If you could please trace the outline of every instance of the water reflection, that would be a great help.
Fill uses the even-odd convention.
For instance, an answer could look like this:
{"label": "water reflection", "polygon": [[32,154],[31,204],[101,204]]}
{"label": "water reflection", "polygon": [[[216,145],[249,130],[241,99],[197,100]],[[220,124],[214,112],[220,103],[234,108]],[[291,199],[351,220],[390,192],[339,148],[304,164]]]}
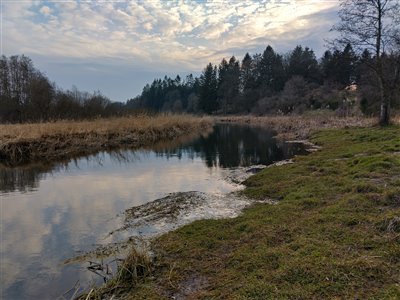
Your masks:
{"label": "water reflection", "polygon": [[213,132],[198,138],[184,141],[179,145],[158,145],[154,151],[149,150],[131,151],[127,150],[109,153],[103,153],[85,158],[78,158],[70,162],[56,165],[38,165],[20,168],[0,168],[1,257],[0,272],[2,279],[0,285],[1,297],[5,299],[55,299],[73,286],[78,279],[82,284],[95,280],[90,272],[83,272],[83,266],[77,265],[62,266],[60,262],[75,255],[77,251],[91,250],[94,245],[116,242],[119,237],[107,234],[120,226],[115,216],[130,207],[140,205],[164,197],[169,193],[195,191],[207,193],[227,193],[237,188],[236,184],[226,180],[224,169],[255,164],[266,164],[286,158],[300,150],[298,145],[278,143],[273,139],[271,132],[256,128],[228,125],[216,126]]}
{"label": "water reflection", "polygon": [[18,190],[23,192],[35,190],[39,185],[39,181],[45,178],[45,173],[52,170],[43,167],[21,168],[16,169],[7,167],[0,167],[0,185],[1,191],[6,193]]}
{"label": "water reflection", "polygon": [[[172,143],[161,143],[154,146],[154,152],[161,157],[176,157],[181,160],[184,155],[190,159],[201,158],[208,168],[220,167],[229,168],[259,164],[267,165],[291,157],[296,154],[302,154],[306,152],[302,144],[278,142],[273,138],[273,132],[264,129],[247,126],[225,124],[216,126],[212,132],[197,138],[192,137],[188,140],[181,140],[179,145],[176,141]],[[120,150],[107,153],[103,152],[89,157],[73,159],[68,163],[45,165],[36,164],[19,168],[11,168],[0,165],[0,192],[6,193],[16,191],[32,191],[38,188],[40,181],[50,174],[73,167],[79,169],[81,165],[85,169],[89,164],[102,166],[104,161],[109,159],[116,164],[129,164],[141,158],[137,151],[129,150]]]}
{"label": "water reflection", "polygon": [[296,154],[305,154],[306,152],[303,145],[298,143],[289,143],[279,142],[273,138],[274,134],[272,131],[260,128],[238,125],[224,124],[215,127],[213,132],[205,137],[201,137],[193,142],[174,149],[165,148],[158,152],[159,155],[182,157],[182,153],[187,153],[191,157],[201,156],[208,168],[218,167],[227,168],[232,168],[240,166],[248,166],[258,164],[268,165],[276,161],[279,161],[291,157]]}

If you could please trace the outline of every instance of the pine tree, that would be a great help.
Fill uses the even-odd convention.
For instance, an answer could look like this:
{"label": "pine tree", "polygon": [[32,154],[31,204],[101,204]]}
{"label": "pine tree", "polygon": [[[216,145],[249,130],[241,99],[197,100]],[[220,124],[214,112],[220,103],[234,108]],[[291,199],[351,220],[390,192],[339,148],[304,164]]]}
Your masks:
{"label": "pine tree", "polygon": [[276,54],[272,47],[268,45],[261,57],[259,64],[259,85],[266,90],[270,92],[273,91],[278,91],[282,90],[285,82],[285,76],[282,57],[278,54]]}
{"label": "pine tree", "polygon": [[240,86],[240,68],[239,63],[233,55],[228,62],[224,59],[221,62],[219,66],[218,79],[218,100],[221,108],[224,114],[231,113],[238,110],[238,106]]}
{"label": "pine tree", "polygon": [[199,108],[206,113],[209,114],[217,110],[218,109],[217,94],[218,85],[217,74],[217,68],[210,63],[209,63],[203,71],[202,75],[200,76],[199,97]]}
{"label": "pine tree", "polygon": [[321,78],[318,63],[314,53],[311,49],[307,47],[303,49],[302,46],[296,46],[294,50],[290,54],[288,60],[287,72],[289,77],[297,76],[301,76],[307,80],[307,81],[320,82]]}
{"label": "pine tree", "polygon": [[326,79],[344,86],[350,85],[351,83],[355,82],[356,76],[356,68],[358,60],[357,56],[353,50],[352,46],[348,43],[343,50],[344,51],[335,50],[333,54],[329,51],[326,51],[321,61],[321,67],[323,74]]}

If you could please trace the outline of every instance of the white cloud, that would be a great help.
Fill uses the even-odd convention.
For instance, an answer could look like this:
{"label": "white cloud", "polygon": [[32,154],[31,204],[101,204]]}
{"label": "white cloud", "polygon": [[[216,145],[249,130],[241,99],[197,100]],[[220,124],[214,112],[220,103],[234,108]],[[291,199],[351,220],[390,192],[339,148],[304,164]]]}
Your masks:
{"label": "white cloud", "polygon": [[43,15],[48,16],[51,14],[52,10],[47,6],[42,6],[44,7],[41,7],[39,11],[43,14]]}
{"label": "white cloud", "polygon": [[321,13],[334,12],[339,4],[333,1],[299,0],[284,1],[274,0],[257,2],[250,0],[241,1],[231,0],[199,2],[182,0],[165,1],[161,0],[147,1],[80,2],[72,1],[58,2],[39,1],[33,2],[3,2],[3,49],[5,55],[20,54],[47,57],[62,61],[67,59],[95,60],[102,61],[104,57],[131,62],[144,69],[159,69],[162,74],[165,70],[178,72],[199,71],[210,61],[217,64],[222,57],[234,54],[238,56],[247,52],[262,51],[268,43],[279,51],[285,51],[296,46],[306,38],[309,46],[316,45],[320,47],[334,20]]}
{"label": "white cloud", "polygon": [[200,36],[210,40],[214,40],[220,38],[222,34],[226,32],[231,28],[233,27],[233,24],[221,22],[207,27],[201,34]]}
{"label": "white cloud", "polygon": [[[203,3],[188,1],[129,1],[125,3],[115,2],[58,2],[51,8],[45,5],[38,8],[32,3],[18,2],[5,4],[4,31],[5,49],[9,54],[22,52],[45,55],[76,57],[90,57],[147,58],[151,57],[153,61],[171,58],[187,62],[202,57],[209,57],[212,52],[219,53],[226,48],[239,48],[257,41],[267,43],[274,40],[279,40],[280,36],[290,37],[290,32],[317,30],[313,24],[315,20],[307,18],[312,15],[318,18],[317,12],[337,7],[337,3],[320,1],[264,1],[260,2],[248,1],[210,1]],[[39,13],[46,16],[53,15],[47,20],[37,21],[33,16]],[[200,47],[205,47],[207,51],[202,51]],[[298,43],[294,39],[293,46]],[[203,65],[204,61],[198,63]]]}
{"label": "white cloud", "polygon": [[66,1],[55,2],[56,7],[62,10],[64,9],[69,10],[73,10],[77,8],[78,6],[78,5],[77,1],[72,0]]}

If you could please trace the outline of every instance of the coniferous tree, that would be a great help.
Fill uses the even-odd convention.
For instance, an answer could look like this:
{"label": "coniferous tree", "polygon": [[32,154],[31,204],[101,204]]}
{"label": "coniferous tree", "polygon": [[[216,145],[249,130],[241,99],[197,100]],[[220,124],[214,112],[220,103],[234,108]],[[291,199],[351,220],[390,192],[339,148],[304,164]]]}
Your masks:
{"label": "coniferous tree", "polygon": [[271,46],[267,46],[263,54],[259,63],[259,85],[268,93],[275,91],[279,91],[283,88],[285,80],[284,79],[285,76],[282,57],[278,53],[277,55]]}
{"label": "coniferous tree", "polygon": [[231,113],[238,110],[239,105],[238,103],[239,99],[240,85],[240,68],[239,63],[233,55],[228,62],[223,58],[219,67],[218,78],[218,100],[223,113]]}
{"label": "coniferous tree", "polygon": [[229,88],[229,82],[228,78],[229,68],[228,63],[224,57],[218,67],[218,84],[217,93],[219,106],[221,107],[223,113],[226,114],[228,111],[228,101],[227,92]]}
{"label": "coniferous tree", "polygon": [[206,113],[211,114],[209,113],[215,112],[218,108],[217,95],[218,85],[217,72],[217,68],[210,63],[209,63],[203,71],[202,75],[200,76],[199,85],[199,108]]}
{"label": "coniferous tree", "polygon": [[252,58],[249,54],[247,52],[242,61],[242,62],[240,70],[240,83],[241,81],[240,90],[243,92],[249,89],[253,89],[255,86],[254,70],[254,66]]}
{"label": "coniferous tree", "polygon": [[316,82],[321,84],[321,79],[320,72],[317,60],[314,53],[311,49],[307,47],[303,48],[302,46],[296,46],[294,50],[289,54],[287,65],[287,73],[289,78],[293,76],[301,76],[308,81]]}
{"label": "coniferous tree", "polygon": [[231,112],[237,112],[239,109],[240,81],[240,64],[238,60],[233,56],[232,56],[229,61],[229,75],[228,79],[231,83],[230,87],[228,91],[228,96],[230,100],[232,105]]}
{"label": "coniferous tree", "polygon": [[341,84],[348,85],[354,83],[356,79],[356,74],[357,56],[354,51],[351,45],[352,44],[347,44],[342,52],[341,52],[339,64],[340,66],[339,70],[340,70],[339,76]]}
{"label": "coniferous tree", "polygon": [[331,51],[326,51],[321,61],[321,70],[323,74],[324,78],[332,82],[339,84],[344,87],[349,85],[355,82],[357,77],[356,70],[358,58],[350,44],[347,44],[343,50],[344,51],[335,50],[332,55]]}
{"label": "coniferous tree", "polygon": [[329,79],[332,77],[333,61],[333,55],[331,51],[330,50],[326,50],[328,51],[325,51],[321,59],[320,66],[322,74],[324,78],[325,79]]}
{"label": "coniferous tree", "polygon": [[252,108],[257,100],[258,96],[256,89],[256,69],[255,62],[247,52],[242,61],[240,69],[240,88],[241,96],[239,106],[240,111],[246,112],[250,112]]}

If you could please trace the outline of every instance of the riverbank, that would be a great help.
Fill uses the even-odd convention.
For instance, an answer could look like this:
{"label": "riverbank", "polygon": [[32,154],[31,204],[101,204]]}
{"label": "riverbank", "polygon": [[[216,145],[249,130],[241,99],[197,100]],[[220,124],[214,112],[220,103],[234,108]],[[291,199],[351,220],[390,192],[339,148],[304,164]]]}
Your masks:
{"label": "riverbank", "polygon": [[124,148],[135,148],[152,145],[157,142],[174,139],[188,134],[201,133],[211,128],[213,123],[210,118],[202,118],[185,115],[165,115],[149,116],[143,115],[141,116],[101,119],[90,121],[62,121],[46,123],[0,125],[0,163],[11,166],[41,161],[45,162],[58,161],[91,154],[98,152]]}
{"label": "riverbank", "polygon": [[155,256],[150,265],[147,257],[135,251],[128,259],[122,275],[99,290],[93,291],[87,299],[99,299],[99,293],[112,295],[124,291],[126,299],[187,299],[273,299],[365,298],[398,299],[400,295],[400,126],[359,128],[325,129],[311,135],[310,140],[323,148],[307,156],[295,157],[295,163],[267,168],[247,180],[244,194],[253,198],[279,200],[278,204],[257,204],[245,210],[242,215],[234,219],[198,221],[162,236],[153,242],[152,247]]}
{"label": "riverbank", "polygon": [[[257,117],[253,116],[230,116],[216,117],[214,121],[224,123],[232,123],[247,124],[266,127],[275,130],[277,133],[277,137],[284,140],[305,140],[309,138],[311,134],[317,130],[324,129],[359,127],[370,127],[377,123],[377,118],[355,117],[345,117],[341,118],[331,114],[321,113],[314,113],[312,114],[304,115],[282,116],[261,116]],[[400,125],[400,119],[394,117],[393,122]]]}

